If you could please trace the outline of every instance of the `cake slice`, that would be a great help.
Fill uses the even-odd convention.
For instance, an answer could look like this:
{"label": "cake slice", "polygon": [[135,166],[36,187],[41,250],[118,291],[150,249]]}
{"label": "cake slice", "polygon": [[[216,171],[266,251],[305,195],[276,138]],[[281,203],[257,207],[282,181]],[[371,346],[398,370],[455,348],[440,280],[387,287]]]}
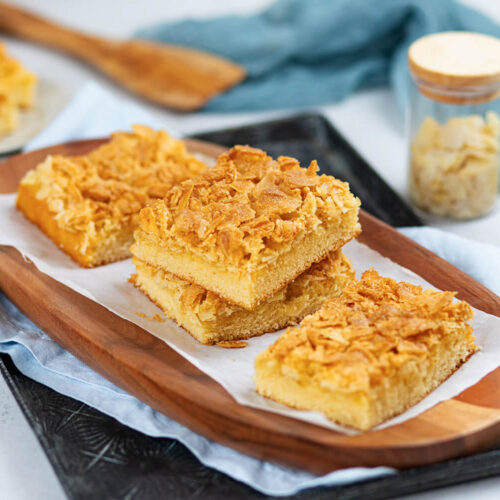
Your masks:
{"label": "cake slice", "polygon": [[264,396],[298,409],[319,411],[339,424],[358,429],[367,430],[404,411],[421,400],[448,377],[477,350],[469,321],[473,316],[473,311],[466,302],[453,300],[454,292],[422,291],[421,287],[379,276],[375,270],[366,271],[359,282],[353,281],[345,287],[342,296],[327,301],[318,312],[305,318],[300,326],[288,329],[275,343],[256,358],[254,378],[258,392]]}
{"label": "cake slice", "polygon": [[204,288],[248,310],[253,310],[259,303],[272,296],[313,264],[325,258],[327,254],[340,248],[360,232],[358,217],[359,201],[349,190],[349,185],[327,175],[318,175],[316,162],[312,162],[308,169],[301,168],[297,160],[282,156],[275,161],[263,151],[245,146],[236,146],[229,152],[220,156],[215,167],[206,170],[197,177],[173,187],[164,198],[141,211],[139,227],[135,234],[135,254],[139,259]]}
{"label": "cake slice", "polygon": [[0,43],[0,94],[7,98],[13,106],[24,108],[28,108],[33,105],[36,83],[36,76],[24,68],[20,62],[8,56],[5,49],[4,45]]}
{"label": "cake slice", "polygon": [[28,71],[16,60],[7,55],[4,45],[0,43],[0,137],[8,134],[17,128],[19,121],[19,108],[28,108],[33,105],[36,82],[36,76]]}
{"label": "cake slice", "polygon": [[171,137],[164,131],[155,131],[147,127],[135,125],[132,133],[120,132],[112,135],[109,142],[83,156],[49,156],[22,179],[18,189],[17,207],[29,220],[35,224],[65,252],[83,267],[92,267],[130,257],[130,247],[133,241],[133,232],[137,225],[139,210],[154,200],[163,197],[173,185],[201,172],[206,166],[187,152],[184,143]]}
{"label": "cake slice", "polygon": [[167,314],[166,315],[183,327],[196,339],[203,344],[213,344],[221,341],[240,340],[280,329],[299,322],[308,314],[315,312],[327,298],[339,295],[346,284],[354,278],[354,272],[348,259],[338,250],[327,256],[323,261],[314,265],[270,298],[259,304],[253,311],[249,311],[228,301],[205,289],[134,257],[133,261],[138,272],[130,280]]}

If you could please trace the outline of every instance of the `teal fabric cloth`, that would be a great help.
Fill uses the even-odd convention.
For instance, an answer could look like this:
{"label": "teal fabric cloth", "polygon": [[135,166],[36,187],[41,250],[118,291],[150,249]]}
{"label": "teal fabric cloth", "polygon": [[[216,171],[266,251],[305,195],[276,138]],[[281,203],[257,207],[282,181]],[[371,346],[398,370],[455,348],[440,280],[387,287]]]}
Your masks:
{"label": "teal fabric cloth", "polygon": [[224,56],[243,65],[249,76],[242,84],[215,98],[206,107],[206,111],[241,111],[313,106],[339,100],[359,89],[389,84],[395,89],[399,104],[404,109],[408,82],[406,57],[407,49],[414,40],[429,33],[451,30],[467,30],[500,36],[500,26],[481,14],[453,0],[279,0],[261,14],[246,17],[232,16],[206,20],[188,20],[176,23],[166,23],[142,29],[137,33],[138,37],[198,48]]}

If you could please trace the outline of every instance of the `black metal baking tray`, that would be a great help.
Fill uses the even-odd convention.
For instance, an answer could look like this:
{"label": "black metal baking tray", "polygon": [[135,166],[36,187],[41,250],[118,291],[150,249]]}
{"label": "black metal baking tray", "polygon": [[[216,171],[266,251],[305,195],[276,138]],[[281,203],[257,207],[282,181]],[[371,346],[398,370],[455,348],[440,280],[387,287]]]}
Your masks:
{"label": "black metal baking tray", "polygon": [[[68,497],[77,500],[90,498],[131,498],[145,500],[161,498],[198,498],[206,500],[225,498],[258,499],[266,497],[225,475],[204,466],[181,444],[174,440],[162,438],[151,438],[131,429],[78,401],[60,394],[22,375],[7,355],[0,355],[0,369],[47,455]],[[326,120],[318,115],[302,115],[293,118],[221,131],[201,134],[196,137],[229,146],[238,143],[249,144],[263,148],[273,155],[285,154],[295,156],[305,163],[316,157],[324,173],[330,173],[350,182],[353,190],[361,198],[364,208],[394,226],[421,225],[420,221],[406,204],[381,179]],[[320,488],[303,492],[292,498],[314,500],[368,498],[375,500],[388,498],[500,474],[500,449],[424,467],[409,469],[392,476],[335,488]],[[8,299],[0,293],[0,308],[7,308]],[[98,453],[101,459],[94,460]]]}

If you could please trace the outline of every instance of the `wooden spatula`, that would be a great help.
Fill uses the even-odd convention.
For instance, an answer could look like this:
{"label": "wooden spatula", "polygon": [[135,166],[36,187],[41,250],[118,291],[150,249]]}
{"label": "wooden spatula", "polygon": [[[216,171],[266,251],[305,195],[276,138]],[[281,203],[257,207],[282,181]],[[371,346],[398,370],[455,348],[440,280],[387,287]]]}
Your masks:
{"label": "wooden spatula", "polygon": [[58,25],[0,1],[0,30],[10,34],[56,48],[76,56],[99,69],[108,76],[131,91],[159,104],[179,110],[194,110],[200,108],[215,95],[235,85],[244,78],[245,72],[242,67],[224,58],[200,51],[164,44],[158,44],[135,40],[117,41],[86,35]]}

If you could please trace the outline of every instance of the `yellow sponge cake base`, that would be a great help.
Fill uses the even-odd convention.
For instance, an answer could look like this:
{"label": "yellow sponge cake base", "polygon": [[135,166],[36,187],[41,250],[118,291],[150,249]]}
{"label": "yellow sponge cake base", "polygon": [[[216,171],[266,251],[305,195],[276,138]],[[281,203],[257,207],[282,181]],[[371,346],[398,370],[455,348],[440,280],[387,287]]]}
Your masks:
{"label": "yellow sponge cake base", "polygon": [[339,295],[343,287],[355,276],[350,263],[340,252],[334,252],[331,256],[304,273],[282,290],[250,311],[233,304],[202,288],[134,257],[133,261],[136,266],[137,274],[133,276],[134,285],[142,291],[170,317],[183,327],[202,344],[212,344],[222,341],[246,339],[250,337],[277,330],[299,322],[303,317],[317,310],[327,298]]}

